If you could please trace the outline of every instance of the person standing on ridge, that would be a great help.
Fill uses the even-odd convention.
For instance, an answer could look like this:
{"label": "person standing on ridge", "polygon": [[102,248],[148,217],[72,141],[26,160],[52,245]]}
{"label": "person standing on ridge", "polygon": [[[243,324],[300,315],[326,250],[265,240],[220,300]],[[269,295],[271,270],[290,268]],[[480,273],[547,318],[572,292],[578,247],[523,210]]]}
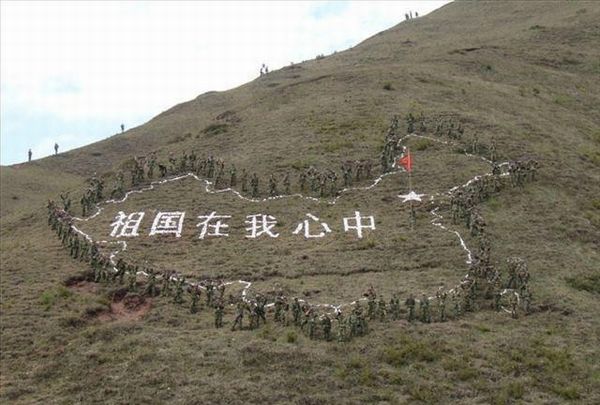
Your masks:
{"label": "person standing on ridge", "polygon": [[31,147],[28,151],[28,162],[31,162],[32,158],[32,152]]}
{"label": "person standing on ridge", "polygon": [[55,153],[56,156],[58,153],[59,146],[58,143],[55,143],[54,147]]}

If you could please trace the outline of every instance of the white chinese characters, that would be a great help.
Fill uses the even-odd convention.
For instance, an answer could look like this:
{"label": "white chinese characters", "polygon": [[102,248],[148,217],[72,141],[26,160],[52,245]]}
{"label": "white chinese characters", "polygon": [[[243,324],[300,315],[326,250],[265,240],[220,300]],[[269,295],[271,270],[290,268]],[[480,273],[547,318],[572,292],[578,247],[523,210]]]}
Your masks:
{"label": "white chinese characters", "polygon": [[[271,214],[248,214],[244,222],[246,233],[245,238],[252,239],[278,238],[280,234],[277,229],[278,223],[276,218]],[[230,230],[229,220],[232,220],[233,216],[219,214],[215,211],[211,211],[207,214],[197,216],[199,222],[195,225],[198,230],[198,239],[206,239],[210,237],[228,237]],[[177,239],[182,236],[186,213],[181,211],[157,212],[150,229],[149,236],[160,235],[174,235]],[[144,212],[134,212],[129,214],[119,211],[110,225],[112,229],[109,236],[118,238],[123,237],[139,237],[139,229],[145,214]],[[307,213],[304,220],[297,224],[291,234],[296,235],[301,235],[306,239],[321,239],[334,232],[331,227],[312,213]],[[354,216],[342,218],[343,232],[355,231],[359,239],[363,237],[364,230],[376,230],[374,216],[363,216],[359,211],[355,211]]]}
{"label": "white chinese characters", "polygon": [[181,237],[183,222],[185,216],[185,212],[159,212],[155,218],[150,232],[150,236],[158,234],[174,234],[177,238]]}
{"label": "white chinese characters", "polygon": [[112,231],[110,234],[111,237],[131,237],[138,236],[138,230],[141,222],[145,214],[144,212],[135,212],[128,215],[121,211],[120,211],[115,218],[115,222],[111,223]]}
{"label": "white chinese characters", "polygon": [[[299,234],[304,229],[304,236],[306,239],[313,238],[320,238],[324,237],[327,233],[331,233],[331,230],[328,224],[324,222],[320,222],[319,218],[309,213],[305,215],[309,218],[298,224],[298,225],[292,234]],[[318,233],[311,233],[310,228],[311,220],[319,224],[322,230]]]}
{"label": "white chinese characters", "polygon": [[197,218],[203,220],[196,225],[200,230],[199,239],[203,239],[207,236],[216,236],[214,237],[224,236],[226,237],[230,235],[224,232],[229,228],[229,224],[223,223],[223,220],[232,218],[230,215],[216,215],[215,210],[208,215],[202,215]]}
{"label": "white chinese characters", "polygon": [[[375,230],[375,223],[374,216],[362,217],[359,211],[355,211],[355,217],[343,218],[344,231],[347,232],[351,230],[356,230],[358,238],[362,238],[363,234],[362,229],[368,229]],[[363,220],[367,220],[368,222],[367,224],[363,224]],[[354,224],[351,224],[351,221],[354,221]]]}
{"label": "white chinese characters", "polygon": [[279,234],[272,231],[277,222],[274,216],[261,214],[257,214],[255,215],[248,215],[245,222],[248,226],[245,230],[250,233],[245,238],[257,238],[262,235],[265,234],[273,238],[277,238]]}

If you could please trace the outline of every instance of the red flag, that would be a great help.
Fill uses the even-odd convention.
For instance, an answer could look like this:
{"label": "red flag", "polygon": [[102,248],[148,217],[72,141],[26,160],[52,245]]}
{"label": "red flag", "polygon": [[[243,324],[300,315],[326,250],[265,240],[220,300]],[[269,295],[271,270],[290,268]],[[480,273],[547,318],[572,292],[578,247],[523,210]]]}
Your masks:
{"label": "red flag", "polygon": [[408,172],[412,172],[412,158],[410,154],[410,152],[409,152],[405,155],[404,155],[397,160],[397,164],[404,167]]}

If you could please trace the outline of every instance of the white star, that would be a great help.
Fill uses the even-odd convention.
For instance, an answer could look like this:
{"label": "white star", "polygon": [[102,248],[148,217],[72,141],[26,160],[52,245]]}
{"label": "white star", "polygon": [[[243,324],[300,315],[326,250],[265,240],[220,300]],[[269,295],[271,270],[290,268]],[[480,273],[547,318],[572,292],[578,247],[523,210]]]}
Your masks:
{"label": "white star", "polygon": [[403,199],[403,204],[404,202],[413,201],[421,201],[421,197],[425,195],[426,194],[418,194],[411,190],[410,193],[403,195],[399,195],[398,197]]}

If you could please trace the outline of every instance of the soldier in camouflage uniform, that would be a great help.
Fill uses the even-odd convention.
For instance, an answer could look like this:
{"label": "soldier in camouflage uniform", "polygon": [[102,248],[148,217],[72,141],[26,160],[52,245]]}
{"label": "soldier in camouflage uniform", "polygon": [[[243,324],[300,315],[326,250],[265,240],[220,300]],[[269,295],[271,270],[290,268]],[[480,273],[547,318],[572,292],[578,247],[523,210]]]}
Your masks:
{"label": "soldier in camouflage uniform", "polygon": [[129,270],[128,285],[128,290],[131,291],[135,291],[136,287],[137,275],[137,266],[130,266],[128,270]]}
{"label": "soldier in camouflage uniform", "polygon": [[224,169],[221,167],[218,168],[215,178],[214,183],[215,190],[216,189],[220,188],[220,184],[224,176]]}
{"label": "soldier in camouflage uniform", "polygon": [[232,164],[232,166],[230,170],[230,187],[235,187],[237,183],[236,175],[237,173],[235,165]]}
{"label": "soldier in camouflage uniform", "polygon": [[421,322],[426,323],[430,323],[431,321],[431,317],[429,303],[429,298],[425,295],[427,294],[423,293],[420,300],[420,308]]}
{"label": "soldier in camouflage uniform", "polygon": [[198,305],[200,298],[201,294],[200,290],[198,286],[192,286],[190,290],[191,298],[191,300],[190,313],[194,314],[198,312]]}
{"label": "soldier in camouflage uniform", "polygon": [[440,322],[444,322],[447,320],[446,317],[446,306],[447,294],[443,287],[444,286],[440,287],[436,293],[437,305],[438,305],[439,319]]}
{"label": "soldier in camouflage uniform", "polygon": [[246,309],[246,305],[244,301],[240,299],[237,304],[236,309],[237,310],[235,319],[231,329],[232,331],[236,330],[236,326],[240,325],[239,326],[239,330],[243,328],[243,323],[244,313]]}
{"label": "soldier in camouflage uniform", "polygon": [[461,289],[455,289],[453,295],[452,293],[453,308],[454,318],[457,319],[462,315],[462,304],[463,300],[461,296]]}
{"label": "soldier in camouflage uniform", "polygon": [[148,280],[146,288],[144,292],[145,294],[151,296],[149,297],[153,297],[157,294],[156,281],[156,276],[154,271],[150,270],[148,270]]}
{"label": "soldier in camouflage uniform", "polygon": [[343,172],[344,184],[344,185],[346,188],[351,187],[352,183],[352,173],[350,168],[342,167]]}
{"label": "soldier in camouflage uniform", "polygon": [[258,327],[259,320],[259,316],[258,312],[259,310],[256,301],[254,301],[250,303],[249,312],[250,321],[249,322],[249,327],[250,329],[254,329]]}
{"label": "soldier in camouflage uniform", "polygon": [[283,178],[284,192],[287,195],[291,194],[290,193],[290,188],[291,184],[290,183],[290,179],[289,172],[286,172]]}
{"label": "soldier in camouflage uniform", "polygon": [[166,166],[162,164],[158,164],[158,166],[161,178],[163,178],[167,176],[168,171],[167,166]]}
{"label": "soldier in camouflage uniform", "polygon": [[213,281],[208,281],[205,287],[206,288],[207,302],[207,306],[209,306],[209,307],[213,305],[214,292],[215,288]]}
{"label": "soldier in camouflage uniform", "polygon": [[258,295],[256,299],[256,304],[255,308],[257,317],[256,321],[256,325],[258,328],[260,320],[261,318],[266,325],[266,315],[265,308],[267,300],[266,297],[262,296],[263,295]]}
{"label": "soldier in camouflage uniform", "polygon": [[393,320],[399,320],[400,318],[400,314],[401,310],[400,305],[400,301],[397,293],[396,294],[395,292],[390,300],[390,310],[392,317]]}
{"label": "soldier in camouflage uniform", "polygon": [[278,295],[275,300],[274,305],[274,319],[276,322],[280,322],[284,305],[284,301],[282,296]]}
{"label": "soldier in camouflage uniform", "polygon": [[63,209],[65,212],[69,212],[71,205],[71,200],[70,195],[69,197],[70,192],[66,192],[65,194],[61,193],[60,196],[61,199],[63,204]]}
{"label": "soldier in camouflage uniform", "polygon": [[327,178],[323,175],[321,175],[319,179],[319,195],[322,199],[325,195],[326,185],[326,182]]}
{"label": "soldier in camouflage uniform", "polygon": [[496,147],[497,147],[495,138],[492,138],[490,148],[490,159],[492,162],[496,162],[497,158]]}
{"label": "soldier in camouflage uniform", "polygon": [[250,182],[251,190],[253,199],[254,198],[258,197],[259,191],[258,193],[259,182],[258,178],[256,174],[254,172]]}
{"label": "soldier in camouflage uniform", "polygon": [[299,176],[299,187],[301,192],[303,193],[305,192],[306,180],[306,174],[305,172],[301,172]]}
{"label": "soldier in camouflage uniform", "polygon": [[174,301],[175,303],[179,304],[183,303],[183,294],[185,282],[185,278],[181,275],[177,281],[175,292]]}
{"label": "soldier in camouflage uniform", "polygon": [[170,296],[171,292],[171,275],[172,275],[170,271],[164,271],[162,275],[161,295],[164,296]]}
{"label": "soldier in camouflage uniform", "polygon": [[271,174],[270,178],[269,179],[269,195],[272,197],[276,196],[278,194],[277,189],[277,184],[274,175]]}
{"label": "soldier in camouflage uniform", "polygon": [[386,303],[382,295],[380,297],[377,308],[377,315],[380,321],[385,321],[386,315],[387,314]]}
{"label": "soldier in camouflage uniform", "polygon": [[326,314],[322,317],[321,321],[321,325],[323,332],[323,336],[326,341],[330,341],[331,339],[331,331],[332,325],[330,317]]}
{"label": "soldier in camouflage uniform", "polygon": [[472,142],[471,151],[474,154],[478,154],[479,150],[479,144],[478,135],[476,134],[474,134]]}
{"label": "soldier in camouflage uniform", "polygon": [[377,309],[376,298],[377,296],[373,286],[370,286],[365,295],[367,296],[367,315],[370,320],[371,320],[375,319],[376,315],[376,307]]}
{"label": "soldier in camouflage uniform", "polygon": [[408,308],[408,321],[410,322],[414,321],[415,317],[415,309],[416,301],[413,294],[410,294],[408,298],[406,299],[405,304]]}
{"label": "soldier in camouflage uniform", "polygon": [[337,182],[337,176],[335,172],[331,171],[331,172],[328,177],[329,180],[331,184],[330,185],[330,193],[332,197],[336,197],[338,195]]}
{"label": "soldier in camouflage uniform", "polygon": [[511,310],[511,317],[514,319],[518,318],[518,316],[517,309],[519,300],[518,299],[517,293],[513,292],[509,292],[509,303]]}
{"label": "soldier in camouflage uniform", "polygon": [[[224,305],[222,301],[218,301],[215,307],[215,328],[221,328],[223,325],[223,323]],[[241,321],[240,323],[240,329],[241,327]]]}
{"label": "soldier in camouflage uniform", "polygon": [[241,191],[245,193],[248,191],[247,188],[247,173],[245,167],[243,170],[242,168],[241,183]]}
{"label": "soldier in camouflage uniform", "polygon": [[297,326],[301,325],[300,324],[300,318],[301,310],[302,312],[301,306],[297,297],[295,297],[292,304],[293,323]]}
{"label": "soldier in camouflage uniform", "polygon": [[316,326],[316,314],[311,310],[305,315],[307,318],[306,322],[307,328],[307,334],[308,336],[311,340],[315,338]]}
{"label": "soldier in camouflage uniform", "polygon": [[343,342],[347,341],[348,337],[348,330],[347,323],[346,319],[341,312],[337,312],[336,316],[338,327],[338,333],[337,338],[338,342]]}

